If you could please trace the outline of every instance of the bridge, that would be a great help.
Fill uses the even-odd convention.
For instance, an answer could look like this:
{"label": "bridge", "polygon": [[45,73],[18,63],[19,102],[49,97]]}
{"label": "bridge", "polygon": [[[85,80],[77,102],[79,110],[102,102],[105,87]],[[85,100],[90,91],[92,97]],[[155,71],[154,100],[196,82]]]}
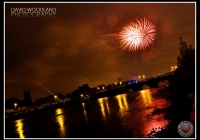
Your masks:
{"label": "bridge", "polygon": [[144,85],[148,85],[151,88],[158,88],[160,82],[165,80],[169,81],[172,76],[173,76],[174,72],[170,72],[159,76],[148,78],[144,80],[139,81],[136,83],[128,84],[124,84],[110,89],[106,89],[92,93],[90,96],[91,99],[101,98],[102,97],[113,96],[118,94],[125,93],[129,92],[129,89],[133,89],[131,90],[136,91],[142,90],[142,88]]}

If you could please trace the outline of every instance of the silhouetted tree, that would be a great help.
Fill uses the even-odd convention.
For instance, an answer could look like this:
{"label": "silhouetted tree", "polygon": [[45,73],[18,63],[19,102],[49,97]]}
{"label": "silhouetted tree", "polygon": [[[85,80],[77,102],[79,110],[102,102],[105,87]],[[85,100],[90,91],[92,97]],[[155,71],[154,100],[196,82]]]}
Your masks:
{"label": "silhouetted tree", "polygon": [[171,90],[171,97],[173,112],[173,119],[175,119],[177,121],[184,120],[188,120],[189,118],[190,113],[192,105],[191,101],[188,98],[189,94],[195,91],[195,49],[190,46],[188,47],[186,43],[187,42],[182,42],[182,38],[180,38],[181,41],[179,49],[180,50],[180,54],[177,59],[177,64],[178,68],[175,70],[173,78],[170,80]]}
{"label": "silhouetted tree", "polygon": [[179,81],[182,81],[182,84],[187,84],[187,89],[185,89],[189,92],[194,92],[195,90],[195,52],[194,48],[191,47],[193,46],[187,46],[186,42],[182,42],[182,38],[180,38],[181,40],[181,44],[180,42],[181,47],[179,48],[180,52],[180,54],[177,59],[177,66],[178,64],[177,74]]}

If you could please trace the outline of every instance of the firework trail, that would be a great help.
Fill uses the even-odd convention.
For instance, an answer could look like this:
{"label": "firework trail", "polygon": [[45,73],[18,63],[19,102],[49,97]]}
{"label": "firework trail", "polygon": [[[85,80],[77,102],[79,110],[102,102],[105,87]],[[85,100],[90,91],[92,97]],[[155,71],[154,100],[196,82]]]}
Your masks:
{"label": "firework trail", "polygon": [[132,22],[127,25],[128,26],[123,27],[121,32],[120,32],[118,36],[120,41],[120,47],[125,50],[126,49],[128,49],[130,51],[148,48],[150,44],[152,44],[155,38],[155,32],[156,30],[154,25],[149,22],[149,21],[144,18],[145,19],[141,19],[140,21],[136,19],[137,22],[135,23]]}
{"label": "firework trail", "polygon": [[115,81],[107,76],[106,78],[113,82],[115,82]]}
{"label": "firework trail", "polygon": [[89,80],[90,79],[85,78],[87,81],[95,87],[98,86],[96,85]]}
{"label": "firework trail", "polygon": [[[54,96],[56,95],[54,94],[49,90],[41,84],[32,78],[28,75],[26,75],[41,87],[47,91],[49,93]],[[76,112],[77,113],[79,112],[77,112],[66,104],[58,97],[57,98],[58,100],[70,109]]]}

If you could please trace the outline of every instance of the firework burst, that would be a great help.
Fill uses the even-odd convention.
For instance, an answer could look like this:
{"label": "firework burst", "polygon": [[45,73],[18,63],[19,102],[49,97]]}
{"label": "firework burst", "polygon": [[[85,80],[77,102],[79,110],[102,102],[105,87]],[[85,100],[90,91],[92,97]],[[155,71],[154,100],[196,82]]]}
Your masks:
{"label": "firework burst", "polygon": [[135,23],[131,22],[131,23],[124,27],[123,27],[122,31],[118,34],[120,41],[120,47],[123,49],[128,49],[130,51],[141,49],[145,49],[145,48],[149,47],[150,44],[152,44],[155,38],[155,30],[156,32],[155,26],[144,18],[139,21],[140,20],[136,20],[137,22]]}

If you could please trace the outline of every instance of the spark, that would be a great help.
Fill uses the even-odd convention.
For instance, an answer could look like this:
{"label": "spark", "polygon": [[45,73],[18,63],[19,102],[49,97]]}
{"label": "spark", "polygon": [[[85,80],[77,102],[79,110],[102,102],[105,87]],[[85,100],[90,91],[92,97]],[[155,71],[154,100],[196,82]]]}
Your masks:
{"label": "spark", "polygon": [[132,22],[127,25],[128,26],[123,27],[121,32],[120,32],[118,36],[119,36],[120,42],[120,47],[125,50],[128,49],[130,51],[142,49],[146,49],[151,44],[153,44],[153,42],[155,39],[155,32],[156,30],[154,25],[150,22],[144,18],[145,19],[141,19],[140,21],[136,19],[137,22],[135,23]]}

